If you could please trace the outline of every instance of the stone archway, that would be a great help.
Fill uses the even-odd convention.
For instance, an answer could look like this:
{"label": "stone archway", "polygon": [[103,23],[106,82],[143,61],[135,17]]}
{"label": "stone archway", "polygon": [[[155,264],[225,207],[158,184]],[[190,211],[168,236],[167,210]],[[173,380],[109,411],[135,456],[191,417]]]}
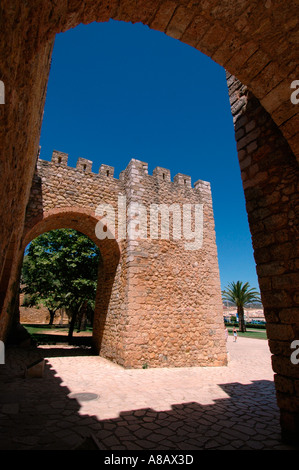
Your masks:
{"label": "stone archway", "polygon": [[[133,4],[127,0],[62,2],[54,5],[51,1],[23,3],[7,1],[2,2],[2,36],[5,41],[1,47],[1,78],[5,84],[7,105],[2,110],[5,134],[0,143],[3,162],[1,192],[2,208],[1,245],[0,250],[1,286],[5,286],[6,268],[17,264],[17,254],[11,264],[5,261],[12,246],[18,246],[22,235],[25,211],[35,164],[52,49],[55,34],[83,23],[113,19],[143,23],[195,47],[226,68],[230,74],[228,81],[235,124],[237,144],[258,274],[266,316],[269,340],[272,353],[278,401],[281,410],[283,434],[292,439],[299,431],[298,367],[290,363],[290,344],[299,335],[298,262],[298,230],[296,226],[298,219],[298,109],[290,100],[292,82],[298,78],[296,36],[298,32],[298,21],[292,13],[296,8],[296,2],[273,1],[269,0],[260,2],[240,1],[235,2],[214,0],[191,3],[180,0],[151,1],[139,0]],[[235,77],[242,81],[244,87]]]}
{"label": "stone archway", "polygon": [[[83,210],[79,207],[66,208],[50,210],[34,218],[29,220],[24,232],[21,248],[19,252],[19,261],[18,265],[21,269],[24,250],[29,243],[43,233],[53,230],[64,228],[70,228],[78,231],[82,233],[92,240],[100,249],[101,257],[101,262],[98,272],[98,281],[95,304],[93,331],[93,346],[98,353],[102,347],[107,348],[107,341],[111,350],[116,350],[120,339],[117,332],[118,326],[110,320],[110,306],[113,305],[114,311],[116,302],[115,297],[119,298],[121,294],[121,279],[117,274],[117,270],[121,254],[119,245],[115,239],[111,239],[99,240],[95,234],[95,226],[99,223],[99,219],[94,215],[93,211]],[[114,356],[118,356],[115,352]]]}

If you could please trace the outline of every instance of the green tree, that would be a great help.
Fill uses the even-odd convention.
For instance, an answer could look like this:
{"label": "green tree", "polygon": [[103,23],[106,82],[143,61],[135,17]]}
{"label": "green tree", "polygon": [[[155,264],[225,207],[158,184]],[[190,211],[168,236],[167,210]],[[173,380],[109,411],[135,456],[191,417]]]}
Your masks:
{"label": "green tree", "polygon": [[94,309],[94,301],[96,293],[98,266],[101,259],[99,249],[91,240],[81,233],[71,229],[59,229],[47,232],[32,241],[24,258],[21,281],[24,286],[22,290],[30,297],[33,304],[43,303],[49,310],[50,314],[54,316],[56,309],[64,307],[70,314],[69,340],[71,339],[77,319]]}
{"label": "green tree", "polygon": [[252,303],[261,301],[259,292],[255,289],[250,287],[249,283],[247,282],[244,284],[240,281],[229,283],[227,288],[222,291],[222,297],[224,301],[228,301],[236,305],[239,321],[239,332],[245,332],[246,330],[244,318],[244,307]]}
{"label": "green tree", "polygon": [[[35,293],[31,295],[26,294],[23,300],[22,306],[27,307],[34,307],[39,308],[42,303],[48,309],[50,317],[49,318],[49,325],[53,324],[55,316],[57,310],[63,306],[60,301],[57,297],[57,292],[50,293],[50,290],[41,299],[40,294]],[[24,270],[28,270],[28,262],[26,258],[24,261]],[[29,290],[26,286],[21,291]],[[49,288],[50,289],[50,285]]]}

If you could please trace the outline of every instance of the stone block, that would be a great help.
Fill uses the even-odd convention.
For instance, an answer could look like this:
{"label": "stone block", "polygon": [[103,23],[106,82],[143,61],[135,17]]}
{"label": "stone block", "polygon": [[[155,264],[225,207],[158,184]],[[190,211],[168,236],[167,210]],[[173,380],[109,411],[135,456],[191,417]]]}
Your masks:
{"label": "stone block", "polygon": [[57,164],[63,166],[67,166],[68,160],[68,154],[66,153],[55,150],[52,153],[52,157],[51,159],[52,163]]}
{"label": "stone block", "polygon": [[92,167],[93,162],[84,158],[80,157],[81,158],[78,158],[76,167],[79,171],[80,170],[85,173],[91,173]]}
{"label": "stone block", "polygon": [[179,173],[178,174],[174,176],[174,183],[187,188],[191,188],[191,178],[190,176]]}
{"label": "stone block", "polygon": [[157,180],[161,182],[166,181],[164,182],[169,182],[171,181],[171,177],[170,170],[160,167],[156,167],[153,171],[153,176],[157,178]]}
{"label": "stone block", "polygon": [[99,174],[104,176],[113,177],[114,175],[114,167],[107,165],[103,164],[100,166],[99,173]]}
{"label": "stone block", "polygon": [[34,362],[27,366],[25,373],[25,377],[32,378],[42,378],[44,374],[45,359],[41,359]]}

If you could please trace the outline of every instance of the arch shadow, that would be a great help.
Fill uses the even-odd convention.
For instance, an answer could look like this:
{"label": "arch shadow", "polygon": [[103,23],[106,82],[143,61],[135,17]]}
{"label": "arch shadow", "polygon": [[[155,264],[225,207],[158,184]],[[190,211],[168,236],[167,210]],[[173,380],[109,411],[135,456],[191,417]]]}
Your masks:
{"label": "arch shadow", "polygon": [[[1,421],[0,426],[0,450],[100,450],[102,459],[113,451],[115,456],[130,455],[125,451],[152,451],[154,456],[156,451],[187,451],[196,459],[199,455],[191,451],[200,450],[295,450],[299,446],[283,444],[279,423],[279,412],[276,404],[274,382],[267,380],[255,380],[247,384],[237,382],[218,385],[227,395],[223,398],[219,398],[208,404],[193,401],[174,403],[169,407],[157,410],[150,407],[125,409],[116,416],[109,418],[101,418],[96,413],[96,404],[107,392],[101,383],[97,383],[98,389],[86,388],[86,383],[82,379],[82,389],[71,391],[52,365],[50,360],[46,359],[43,378],[24,377],[24,370],[29,362],[48,356],[40,349],[25,350],[20,348],[9,348],[6,352],[6,364],[0,368],[0,383],[5,383],[7,387],[1,387],[0,400]],[[78,375],[84,377],[82,366],[77,371]],[[89,411],[82,412],[82,407],[87,404]],[[118,376],[123,372],[121,368],[114,371]],[[115,387],[115,393],[118,394],[122,391]],[[117,380],[114,385],[120,385],[121,381]],[[122,379],[124,384],[128,377]],[[90,378],[88,383],[91,388]]]}

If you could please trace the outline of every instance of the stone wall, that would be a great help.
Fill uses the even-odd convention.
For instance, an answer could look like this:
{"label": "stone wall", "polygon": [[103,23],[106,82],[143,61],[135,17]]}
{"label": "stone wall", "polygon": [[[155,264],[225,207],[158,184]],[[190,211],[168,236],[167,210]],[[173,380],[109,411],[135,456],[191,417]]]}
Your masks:
{"label": "stone wall", "polygon": [[[96,237],[96,222],[101,219],[101,229],[107,221],[108,229],[113,232],[113,220],[99,211],[99,204],[109,205],[115,212],[115,233],[120,254],[116,269],[109,274],[110,287],[107,287],[107,272],[109,273],[110,258],[103,254],[103,265],[99,271],[99,282],[93,331],[94,343],[102,355],[127,367],[158,366],[226,365],[226,355],[219,274],[210,183],[199,180],[192,186],[190,176],[181,174],[175,175],[172,182],[169,170],[158,167],[149,176],[147,163],[132,159],[118,179],[114,178],[114,168],[102,164],[98,173],[92,173],[92,162],[79,158],[76,168],[67,167],[67,154],[54,151],[51,162],[38,160],[26,214],[23,248],[33,238],[49,228],[69,227],[78,229],[92,238],[101,250],[103,241]],[[195,208],[203,210],[202,240],[195,235],[188,240],[185,208],[190,209],[191,230],[196,234]],[[178,211],[181,231],[180,236],[174,229],[176,217],[171,208]],[[94,224],[89,226],[85,224],[85,213],[94,216]],[[155,219],[156,208],[170,211]],[[121,216],[125,217],[126,234],[121,233]],[[137,230],[137,237],[128,233],[129,223]],[[145,209],[146,221],[141,217]],[[133,203],[138,206],[130,212]],[[48,215],[52,225],[47,225]],[[104,296],[106,304],[101,303]],[[192,246],[197,239],[198,245]]]}
{"label": "stone wall", "polygon": [[299,338],[299,298],[298,293],[299,281],[298,264],[299,254],[299,180],[298,163],[288,144],[277,126],[252,93],[234,77],[228,76],[228,84],[234,119],[238,154],[254,251],[266,322],[277,394],[278,404],[280,408],[283,433],[287,439],[297,439],[299,426],[299,366],[291,362],[291,343]]}
{"label": "stone wall", "polygon": [[[38,308],[36,307],[31,307],[23,305],[25,295],[22,292],[20,295],[19,306],[20,324],[49,324],[50,318],[49,310],[41,304]],[[59,309],[55,314],[54,320],[53,324],[68,324],[69,322],[68,318],[66,314]]]}

